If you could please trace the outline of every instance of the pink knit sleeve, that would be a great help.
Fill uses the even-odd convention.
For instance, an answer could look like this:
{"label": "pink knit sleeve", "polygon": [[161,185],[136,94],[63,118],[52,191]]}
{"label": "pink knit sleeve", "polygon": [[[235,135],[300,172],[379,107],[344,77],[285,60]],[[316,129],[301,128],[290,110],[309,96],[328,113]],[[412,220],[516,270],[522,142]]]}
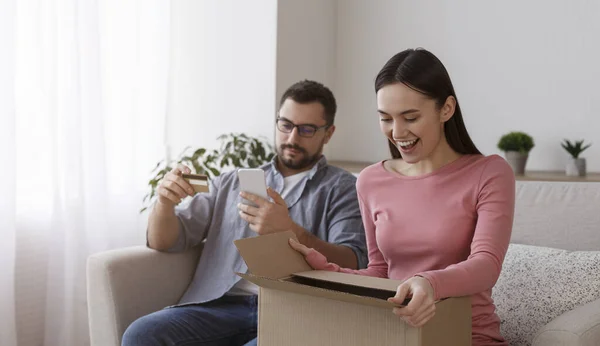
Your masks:
{"label": "pink knit sleeve", "polygon": [[373,215],[370,211],[368,204],[364,202],[359,193],[358,195],[360,208],[364,226],[368,251],[368,256],[369,262],[366,269],[357,270],[346,268],[342,268],[338,265],[334,263],[328,262],[325,256],[319,252],[313,249],[310,252],[305,258],[311,267],[318,270],[323,270],[340,272],[368,276],[388,278],[388,266],[383,256],[378,247],[376,239],[376,232]]}
{"label": "pink knit sleeve", "polygon": [[513,171],[503,158],[498,157],[489,161],[483,169],[479,184],[476,208],[477,216],[477,222],[472,242],[470,255],[465,261],[449,266],[445,269],[422,272],[415,275],[425,277],[431,284],[435,293],[435,299],[470,295],[491,289],[498,279],[511,236],[514,213],[515,199],[515,179]]}

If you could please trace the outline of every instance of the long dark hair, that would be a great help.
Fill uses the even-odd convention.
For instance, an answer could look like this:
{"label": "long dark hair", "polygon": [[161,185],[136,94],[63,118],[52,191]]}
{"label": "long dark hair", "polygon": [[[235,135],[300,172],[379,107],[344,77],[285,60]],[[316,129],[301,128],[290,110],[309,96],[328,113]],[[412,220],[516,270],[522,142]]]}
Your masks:
{"label": "long dark hair", "polygon": [[[444,123],[444,130],[446,139],[452,149],[461,154],[481,154],[471,139],[465,126],[458,100],[448,73],[441,61],[433,53],[421,48],[408,49],[393,56],[379,72],[375,80],[375,92],[379,91],[383,87],[391,84],[400,83],[435,100],[438,107],[442,107],[450,95],[456,99],[456,105],[454,115]],[[394,144],[388,141],[390,152],[393,158],[401,158],[401,153]]]}

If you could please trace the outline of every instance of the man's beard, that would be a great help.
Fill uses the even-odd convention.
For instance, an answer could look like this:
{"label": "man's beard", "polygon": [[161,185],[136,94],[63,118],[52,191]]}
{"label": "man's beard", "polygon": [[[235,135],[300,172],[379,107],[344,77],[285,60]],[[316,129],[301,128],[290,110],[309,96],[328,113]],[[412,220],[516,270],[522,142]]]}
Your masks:
{"label": "man's beard", "polygon": [[[303,169],[311,166],[319,160],[321,156],[322,152],[322,145],[316,154],[310,156],[305,149],[297,145],[286,144],[282,144],[278,149],[277,154],[282,164],[286,167],[290,169],[297,170]],[[302,159],[299,160],[291,159],[284,157],[284,150],[285,148],[295,149],[301,153],[298,155],[302,155]]]}

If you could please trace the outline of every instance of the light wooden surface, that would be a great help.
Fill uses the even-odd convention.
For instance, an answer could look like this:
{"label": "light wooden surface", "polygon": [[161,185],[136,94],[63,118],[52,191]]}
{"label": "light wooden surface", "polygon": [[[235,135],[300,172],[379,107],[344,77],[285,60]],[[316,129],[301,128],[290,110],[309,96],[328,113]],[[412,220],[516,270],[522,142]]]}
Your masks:
{"label": "light wooden surface", "polygon": [[[523,175],[516,176],[516,180],[527,181],[562,181],[569,182],[567,181],[580,182],[600,182],[600,172],[590,172],[584,177],[578,177],[566,176],[564,171],[528,171]],[[368,162],[342,161],[328,161],[331,165],[345,169],[352,173],[358,173],[368,166],[372,164]]]}
{"label": "light wooden surface", "polygon": [[352,173],[358,173],[362,171],[361,170],[374,163],[363,162],[347,161],[328,161],[328,164],[338,167],[342,168]]}
{"label": "light wooden surface", "polygon": [[600,173],[596,172],[589,172],[585,177],[580,177],[566,176],[564,171],[528,171],[522,176],[516,176],[516,180],[531,181],[569,181],[592,182],[600,182]]}

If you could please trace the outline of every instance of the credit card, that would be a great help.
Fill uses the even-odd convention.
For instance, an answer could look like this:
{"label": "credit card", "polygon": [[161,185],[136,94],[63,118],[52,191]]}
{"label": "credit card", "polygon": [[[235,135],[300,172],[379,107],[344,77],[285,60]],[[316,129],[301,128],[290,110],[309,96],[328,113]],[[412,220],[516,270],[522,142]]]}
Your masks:
{"label": "credit card", "polygon": [[209,192],[209,189],[208,178],[206,175],[196,174],[182,174],[182,178],[188,182],[193,188],[197,193],[208,192]]}

